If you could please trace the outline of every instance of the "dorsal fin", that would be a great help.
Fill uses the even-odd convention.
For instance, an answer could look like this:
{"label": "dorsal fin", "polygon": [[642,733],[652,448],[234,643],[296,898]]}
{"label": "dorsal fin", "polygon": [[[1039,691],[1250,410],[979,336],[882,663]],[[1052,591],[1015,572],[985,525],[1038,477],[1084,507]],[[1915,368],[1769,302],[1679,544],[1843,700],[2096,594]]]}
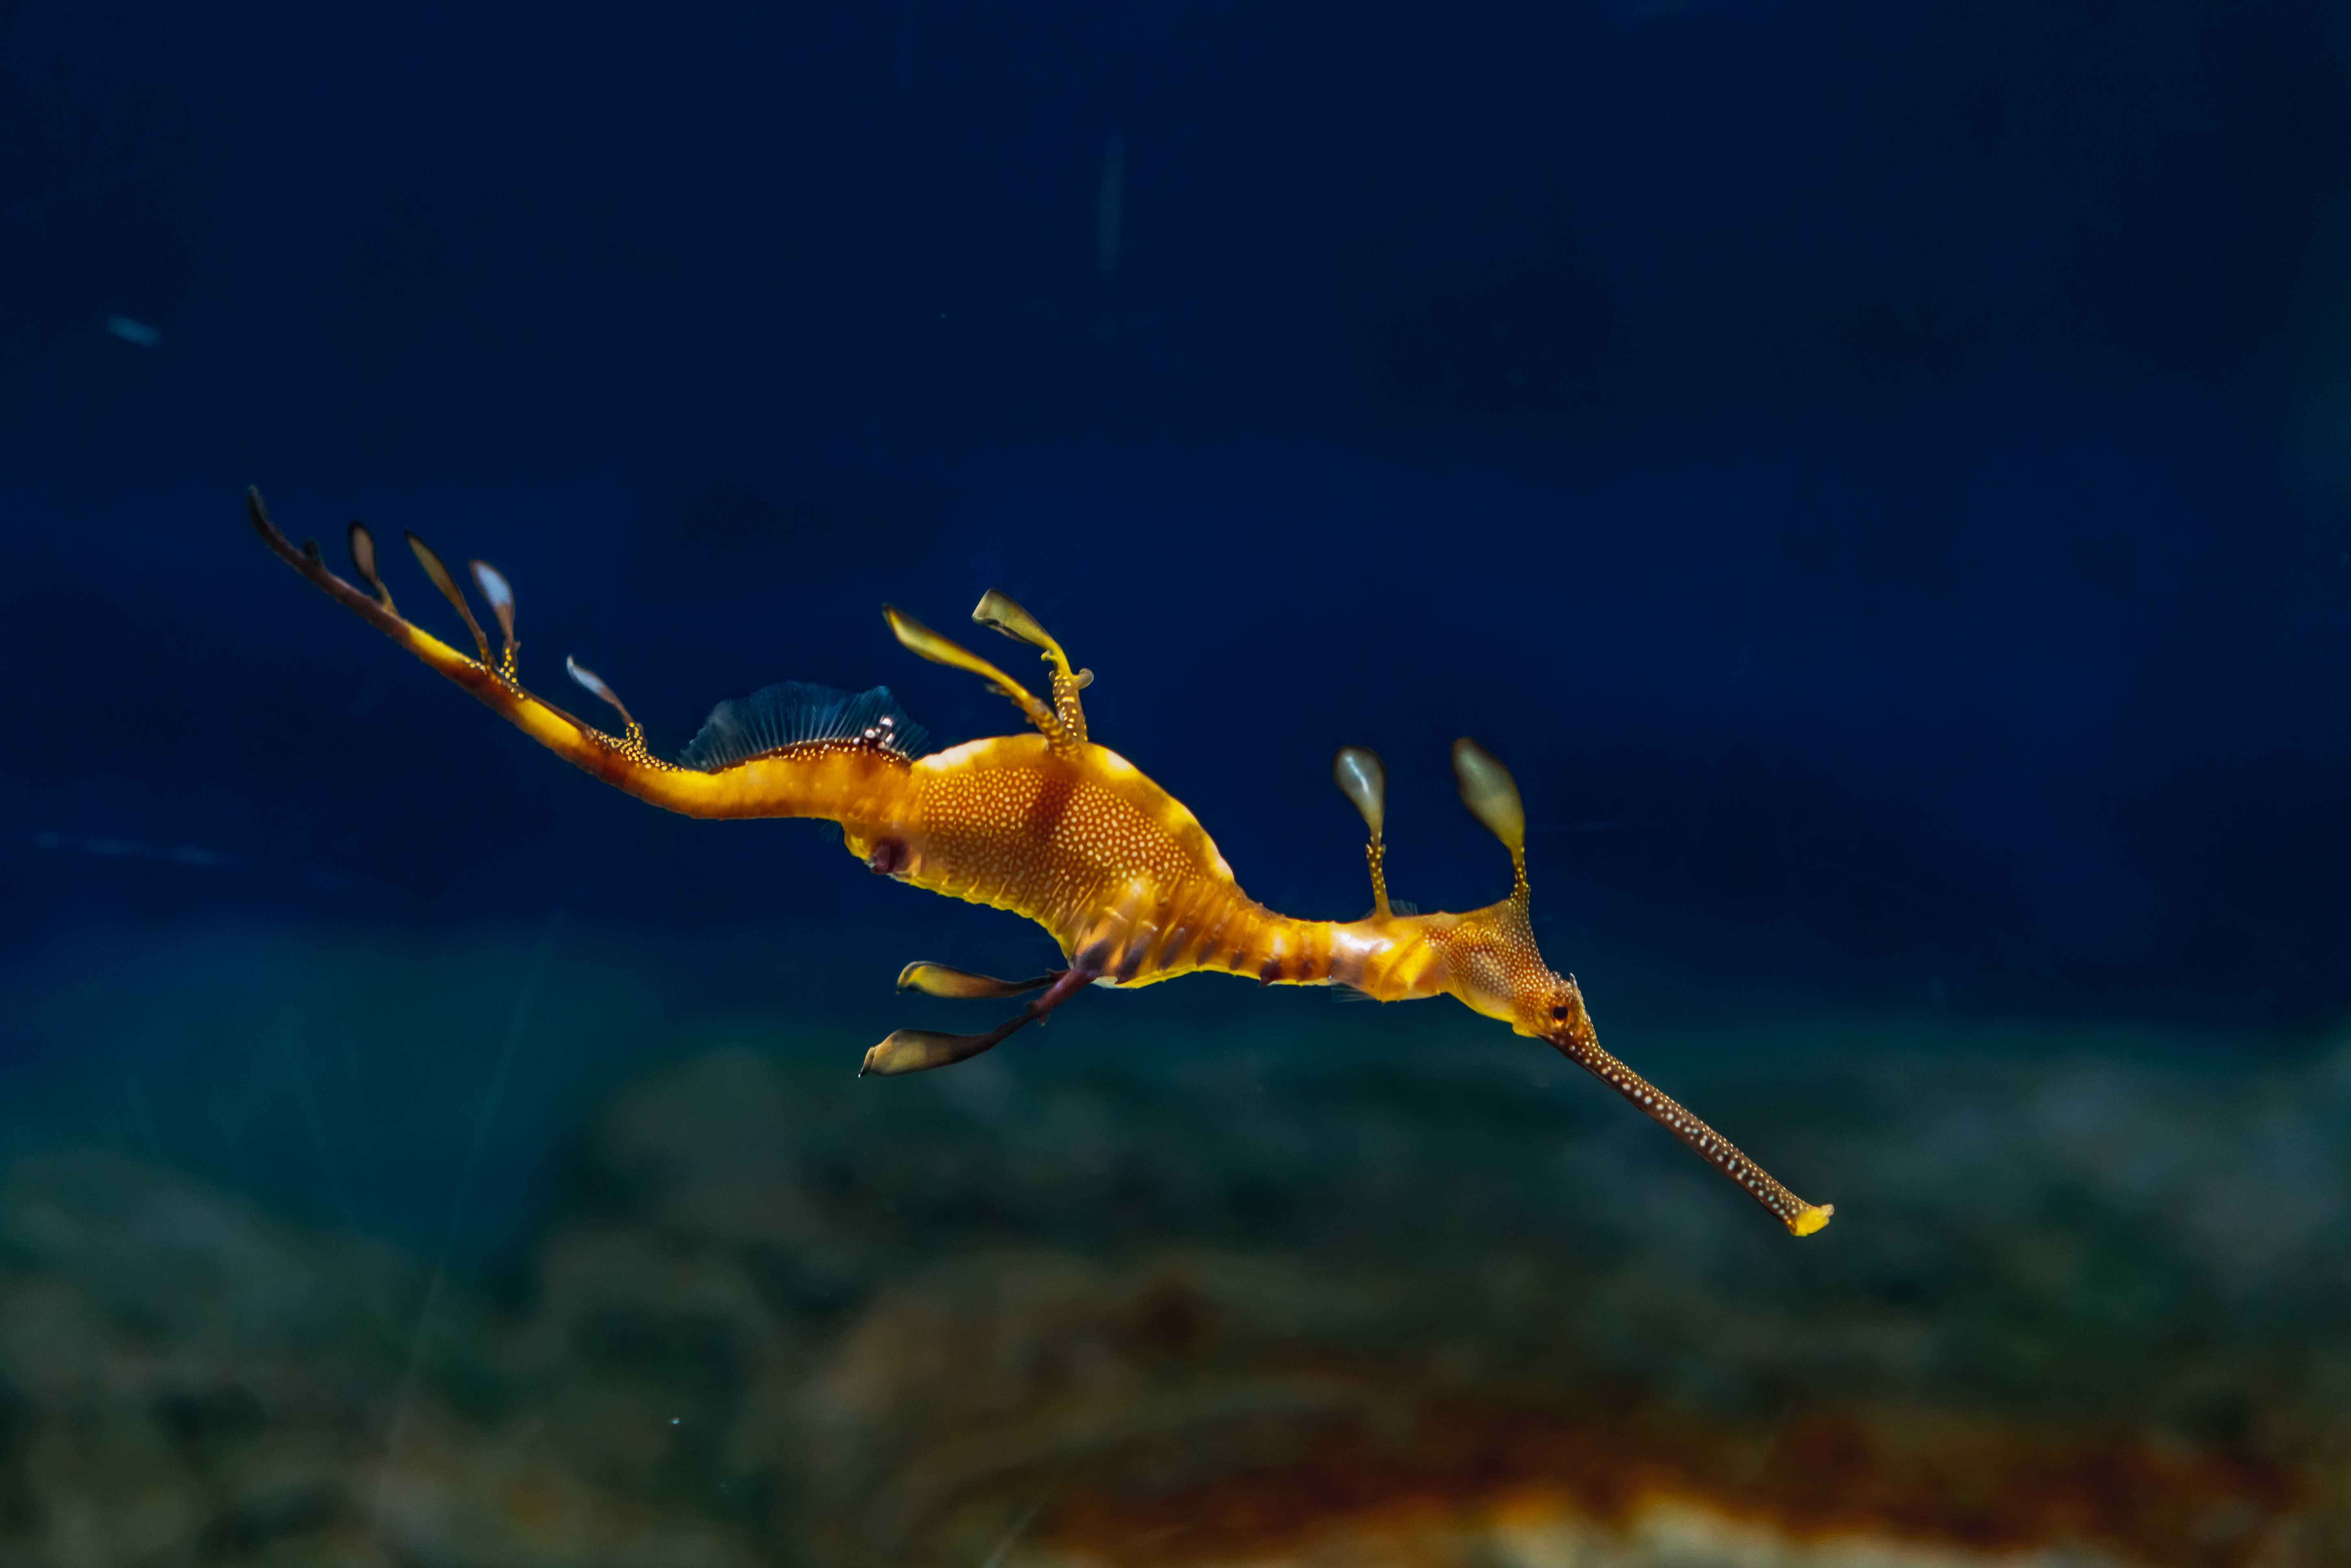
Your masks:
{"label": "dorsal fin", "polygon": [[712,773],[793,745],[829,741],[867,744],[883,751],[909,758],[921,755],[927,744],[926,732],[905,715],[886,685],[854,694],[810,683],[786,682],[769,685],[747,697],[719,702],[679,758],[684,767]]}

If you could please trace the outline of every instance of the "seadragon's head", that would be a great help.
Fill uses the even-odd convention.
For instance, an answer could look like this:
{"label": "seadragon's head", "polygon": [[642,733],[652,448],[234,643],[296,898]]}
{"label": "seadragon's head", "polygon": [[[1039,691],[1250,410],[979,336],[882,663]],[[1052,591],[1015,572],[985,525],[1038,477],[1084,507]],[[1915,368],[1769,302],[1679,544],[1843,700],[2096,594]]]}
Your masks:
{"label": "seadragon's head", "polygon": [[1392,929],[1409,925],[1416,940],[1397,955],[1418,969],[1424,994],[1445,990],[1478,1013],[1507,1022],[1519,1035],[1542,1040],[1625,1096],[1747,1191],[1799,1237],[1825,1227],[1834,1207],[1802,1201],[1707,1124],[1601,1047],[1575,978],[1551,969],[1541,955],[1531,925],[1524,844],[1524,812],[1516,785],[1505,766],[1467,737],[1455,742],[1453,762],[1463,803],[1510,852],[1514,876],[1511,894],[1493,905],[1462,914],[1405,918],[1393,915],[1384,879],[1384,770],[1376,756],[1363,747],[1343,747],[1334,762],[1334,779],[1364,816],[1372,835],[1367,852],[1375,898],[1374,919]]}

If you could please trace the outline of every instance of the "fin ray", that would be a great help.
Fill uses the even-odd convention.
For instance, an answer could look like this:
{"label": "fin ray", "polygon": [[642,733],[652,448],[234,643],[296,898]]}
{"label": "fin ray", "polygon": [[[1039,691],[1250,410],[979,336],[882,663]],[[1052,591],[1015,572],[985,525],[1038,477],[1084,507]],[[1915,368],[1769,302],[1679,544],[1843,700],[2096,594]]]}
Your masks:
{"label": "fin ray", "polygon": [[783,681],[746,697],[719,702],[679,758],[684,767],[713,773],[794,745],[827,741],[862,742],[908,758],[921,755],[927,745],[927,733],[906,715],[886,685],[854,694],[811,683]]}

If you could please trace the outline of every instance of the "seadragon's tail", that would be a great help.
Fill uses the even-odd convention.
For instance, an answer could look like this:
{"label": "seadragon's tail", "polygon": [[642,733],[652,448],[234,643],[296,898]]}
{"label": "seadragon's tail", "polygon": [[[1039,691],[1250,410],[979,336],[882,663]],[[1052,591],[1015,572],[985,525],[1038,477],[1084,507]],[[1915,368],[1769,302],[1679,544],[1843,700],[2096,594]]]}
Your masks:
{"label": "seadragon's tail", "polygon": [[503,644],[496,658],[463,591],[435,552],[412,533],[407,541],[428,577],[465,621],[479,656],[470,658],[402,617],[378,571],[374,538],[356,521],[348,535],[353,566],[373,593],[366,592],[328,570],[314,541],[296,547],[272,522],[257,489],[248,489],[246,504],[253,525],[267,547],[324,592],[558,756],[618,789],[667,810],[699,818],[813,817],[848,822],[888,821],[906,793],[906,775],[923,737],[882,688],[855,696],[789,683],[717,707],[681,764],[665,761],[649,751],[641,728],[603,680],[567,657],[571,678],[618,711],[624,733],[608,734],[526,690],[518,679],[514,596],[503,575],[479,559],[468,564],[472,578],[496,619]]}

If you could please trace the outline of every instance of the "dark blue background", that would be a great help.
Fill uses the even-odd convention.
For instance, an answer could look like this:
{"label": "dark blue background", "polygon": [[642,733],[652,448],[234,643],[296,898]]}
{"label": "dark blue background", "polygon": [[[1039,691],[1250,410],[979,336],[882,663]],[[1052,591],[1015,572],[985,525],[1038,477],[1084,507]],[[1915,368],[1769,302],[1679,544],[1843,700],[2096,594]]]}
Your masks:
{"label": "dark blue background", "polygon": [[[2190,4],[987,5],[165,7],[20,0],[0,15],[0,622],[7,628],[7,935],[255,919],[366,926],[540,919],[563,900],[663,938],[977,962],[1027,950],[1004,918],[880,885],[804,828],[669,821],[568,773],[339,613],[260,550],[240,516],[247,482],[337,559],[350,517],[496,562],[518,589],[527,680],[558,693],[565,652],[602,671],[673,751],[714,701],[783,678],[891,685],[942,741],[1008,728],[1009,709],[889,642],[883,600],[951,630],[986,587],[1019,597],[1095,671],[1094,730],[1197,810],[1252,893],[1307,915],[1363,907],[1358,831],[1326,772],[1342,742],[1386,755],[1397,896],[1453,907],[1499,895],[1507,869],[1453,800],[1444,748],[1471,732],[1515,767],[1535,825],[1532,868],[1546,948],[1594,992],[1703,1010],[1843,1008],[2153,1016],[2308,1028],[2340,1016],[2351,949],[2351,24],[2325,5]],[[455,634],[418,573],[393,560],[403,608]],[[799,1000],[838,1009],[849,979],[817,969]],[[152,348],[109,332],[117,314],[157,329]]]}

